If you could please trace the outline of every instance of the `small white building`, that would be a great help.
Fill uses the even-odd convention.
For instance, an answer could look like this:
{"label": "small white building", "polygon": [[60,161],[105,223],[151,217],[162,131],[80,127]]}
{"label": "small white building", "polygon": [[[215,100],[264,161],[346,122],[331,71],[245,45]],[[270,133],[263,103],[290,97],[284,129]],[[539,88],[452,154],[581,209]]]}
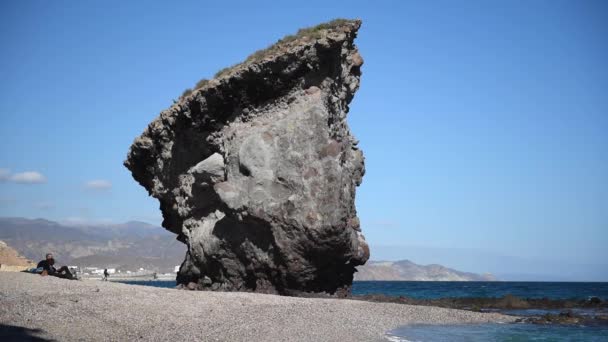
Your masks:
{"label": "small white building", "polygon": [[[96,274],[103,275],[104,273],[104,269],[99,269],[95,268],[97,269],[91,271],[92,274]],[[108,274],[114,274],[116,273],[116,269],[114,268],[108,268],[107,270]]]}
{"label": "small white building", "polygon": [[175,266],[174,269],[174,273],[177,273],[179,271],[180,267],[181,266]]}

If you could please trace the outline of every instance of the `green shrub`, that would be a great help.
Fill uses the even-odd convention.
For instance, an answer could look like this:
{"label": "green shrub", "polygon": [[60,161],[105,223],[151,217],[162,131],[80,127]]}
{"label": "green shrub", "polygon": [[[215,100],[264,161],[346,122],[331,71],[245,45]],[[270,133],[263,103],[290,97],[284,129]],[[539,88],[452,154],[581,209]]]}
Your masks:
{"label": "green shrub", "polygon": [[233,69],[236,65],[234,65],[232,66],[223,68],[214,74],[214,78],[218,78],[226,74]]}
{"label": "green shrub", "polygon": [[295,35],[288,35],[279,40],[274,44],[264,49],[259,50],[248,56],[244,63],[252,62],[261,60],[266,56],[280,50],[290,43],[297,40],[306,38],[311,39],[318,39],[324,37],[324,31],[339,28],[353,21],[346,19],[334,19],[334,20],[311,27],[299,29]]}
{"label": "green shrub", "polygon": [[181,97],[185,97],[191,94],[192,93],[192,89],[188,88],[189,89],[184,90],[181,96]]}
{"label": "green shrub", "polygon": [[194,89],[198,89],[203,87],[210,82],[209,81],[209,80],[204,78],[200,80],[196,83],[196,84]]}

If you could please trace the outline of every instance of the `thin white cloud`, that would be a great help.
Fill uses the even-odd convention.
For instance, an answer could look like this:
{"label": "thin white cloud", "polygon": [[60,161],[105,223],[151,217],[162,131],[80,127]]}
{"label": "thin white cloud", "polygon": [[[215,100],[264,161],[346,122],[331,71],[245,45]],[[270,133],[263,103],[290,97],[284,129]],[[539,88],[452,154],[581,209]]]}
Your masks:
{"label": "thin white cloud", "polygon": [[38,172],[34,171],[27,171],[25,172],[17,173],[9,175],[9,180],[16,183],[27,184],[39,184],[44,183],[47,181],[46,177],[42,174]]}
{"label": "thin white cloud", "polygon": [[45,176],[39,172],[35,171],[29,171],[18,173],[12,174],[10,170],[6,168],[0,168],[0,182],[4,181],[8,181],[16,183],[27,184],[36,184],[45,183],[47,180]]}
{"label": "thin white cloud", "polygon": [[92,180],[85,183],[85,189],[92,190],[100,191],[107,190],[111,189],[112,185],[112,183],[111,182],[106,180],[99,179],[97,180]]}

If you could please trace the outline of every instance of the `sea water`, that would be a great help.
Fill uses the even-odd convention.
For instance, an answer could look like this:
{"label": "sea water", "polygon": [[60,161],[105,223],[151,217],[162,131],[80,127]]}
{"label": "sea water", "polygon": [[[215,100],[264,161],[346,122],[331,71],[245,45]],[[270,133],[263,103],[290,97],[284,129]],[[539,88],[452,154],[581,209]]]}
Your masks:
{"label": "sea water", "polygon": [[[405,296],[422,299],[457,297],[500,297],[509,294],[524,298],[577,299],[587,299],[591,297],[598,297],[603,301],[608,300],[608,283],[572,282],[427,282],[405,281],[364,281],[353,283],[353,295],[374,294],[383,294],[389,296]],[[608,341],[608,326],[583,326],[541,325],[526,323],[516,323],[514,324],[473,324],[451,325],[409,325],[387,332],[386,339],[390,341],[469,341],[473,342],[482,341]],[[129,284],[171,288],[176,286],[176,281],[156,280],[148,281],[120,281]],[[559,311],[545,310],[513,310],[505,313],[519,315],[540,315],[548,312],[559,313]],[[583,310],[577,314],[585,314]]]}
{"label": "sea water", "polygon": [[[376,294],[381,294],[389,296],[405,296],[420,299],[471,297],[502,297],[508,294],[523,298],[577,299],[587,299],[591,297],[597,297],[603,300],[608,300],[608,282],[592,282],[450,282],[428,281],[355,281],[352,289],[353,295]],[[132,281],[120,281],[121,283],[159,287],[172,288],[176,286],[176,282],[172,280],[136,280]]]}
{"label": "sea water", "polygon": [[408,341],[415,342],[422,341],[453,342],[520,341],[592,341],[603,342],[608,341],[608,326],[593,326],[589,327],[554,325],[542,325],[525,323],[515,323],[511,324],[473,324],[451,325],[411,325],[393,330],[386,334],[387,341],[402,342]]}
{"label": "sea water", "polygon": [[[580,300],[596,297],[608,301],[608,283],[586,282],[454,282],[366,281],[353,283],[353,294],[382,294],[392,296],[405,296],[422,299],[429,299],[455,297],[500,297],[510,294],[523,298],[573,299]],[[390,331],[385,337],[390,341],[448,341],[452,342],[467,341],[475,342],[488,341],[599,341],[608,342],[608,326],[588,326],[542,325],[526,323],[512,324],[410,325]],[[503,310],[504,313],[518,315],[540,315],[550,313],[558,314],[561,310]],[[589,309],[571,310],[578,314],[592,314]]]}
{"label": "sea water", "polygon": [[587,299],[594,296],[604,300],[608,300],[608,283],[603,282],[502,282],[498,281],[490,282],[456,282],[434,281],[362,281],[353,283],[353,294],[382,294],[390,296],[403,296],[420,299],[476,297],[484,298],[495,297],[502,297],[509,294],[522,298],[576,299]]}

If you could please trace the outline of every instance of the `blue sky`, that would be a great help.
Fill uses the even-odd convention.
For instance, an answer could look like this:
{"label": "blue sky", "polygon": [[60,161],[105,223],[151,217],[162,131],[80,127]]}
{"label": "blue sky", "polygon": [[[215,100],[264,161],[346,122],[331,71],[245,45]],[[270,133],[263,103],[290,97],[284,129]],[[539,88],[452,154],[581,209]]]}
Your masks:
{"label": "blue sky", "polygon": [[[388,1],[224,2],[215,5],[201,2],[103,1],[4,1],[0,3],[0,138],[0,216],[42,217],[60,221],[117,222],[136,220],[160,223],[158,206],[121,166],[131,142],[161,110],[167,108],[184,89],[304,26],[309,26],[338,17],[360,18],[364,21],[357,43],[365,60],[361,87],[352,103],[348,121],[365,154],[367,173],[357,195],[357,204],[365,235],[372,246],[372,259],[408,258],[420,262],[436,262],[473,271],[500,271],[499,263],[511,263],[512,273],[565,273],[583,270],[577,279],[598,277],[608,281],[608,59],[608,5],[603,1]],[[572,268],[552,271],[544,262],[556,267],[565,262]]]}

